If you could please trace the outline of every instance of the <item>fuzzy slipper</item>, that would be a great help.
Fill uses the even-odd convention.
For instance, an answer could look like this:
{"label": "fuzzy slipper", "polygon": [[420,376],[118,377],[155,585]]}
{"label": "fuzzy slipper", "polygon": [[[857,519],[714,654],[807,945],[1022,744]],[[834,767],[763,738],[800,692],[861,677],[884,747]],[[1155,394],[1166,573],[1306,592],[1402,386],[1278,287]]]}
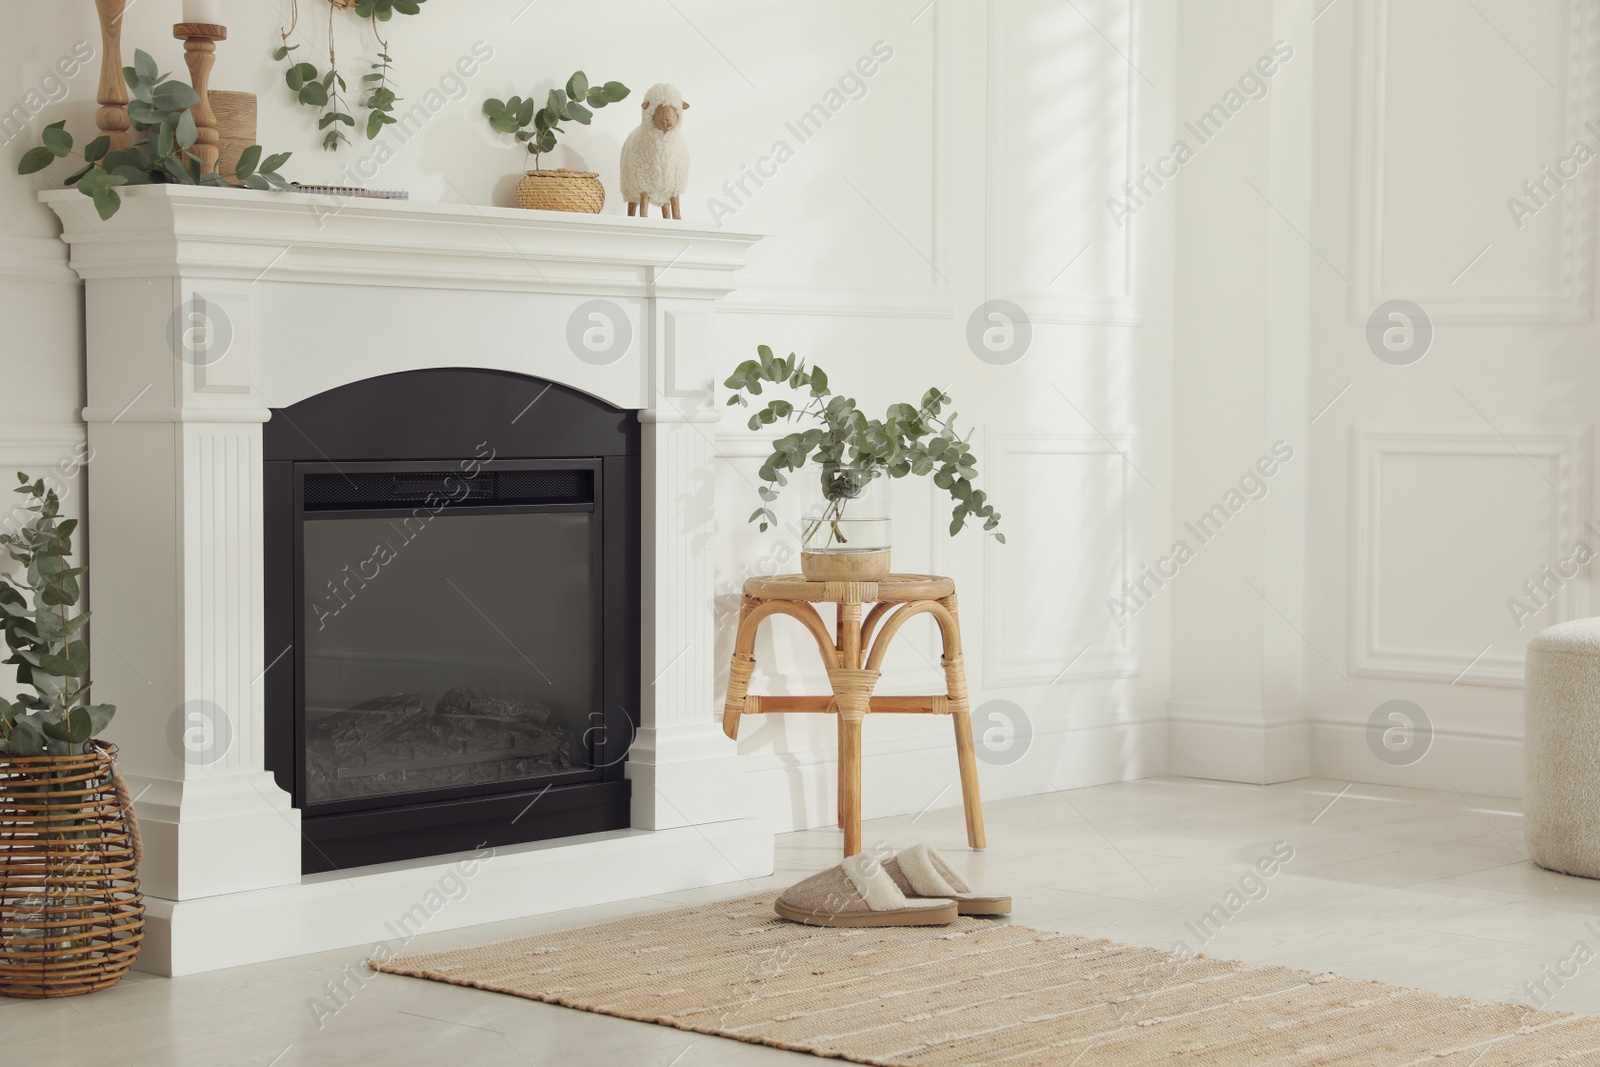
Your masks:
{"label": "fuzzy slipper", "polygon": [[787,920],[812,925],[834,927],[865,927],[941,925],[953,922],[958,916],[956,903],[951,899],[923,898],[908,900],[876,859],[865,853],[846,858],[841,864],[802,880],[781,894],[775,905],[776,914]]}
{"label": "fuzzy slipper", "polygon": [[883,870],[905,897],[915,901],[926,898],[955,900],[959,915],[978,916],[1005,915],[1011,913],[1012,903],[1010,896],[996,896],[977,893],[933,850],[923,843],[901,851],[883,865]]}

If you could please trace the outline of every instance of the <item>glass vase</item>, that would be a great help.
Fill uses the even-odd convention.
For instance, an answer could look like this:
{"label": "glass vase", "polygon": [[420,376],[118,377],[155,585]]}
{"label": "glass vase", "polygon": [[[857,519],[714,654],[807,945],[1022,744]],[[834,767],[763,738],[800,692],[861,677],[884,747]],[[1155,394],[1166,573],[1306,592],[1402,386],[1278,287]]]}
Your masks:
{"label": "glass vase", "polygon": [[891,549],[889,476],[882,466],[829,464],[808,469],[803,477],[802,572],[813,581],[875,581],[889,575]]}

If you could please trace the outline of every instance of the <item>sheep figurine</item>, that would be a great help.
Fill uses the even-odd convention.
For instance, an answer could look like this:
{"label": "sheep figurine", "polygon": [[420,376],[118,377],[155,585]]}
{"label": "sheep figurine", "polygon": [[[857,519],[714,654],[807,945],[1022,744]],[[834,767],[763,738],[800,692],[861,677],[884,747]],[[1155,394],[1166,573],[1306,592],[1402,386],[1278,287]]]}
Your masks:
{"label": "sheep figurine", "polygon": [[660,204],[663,218],[682,219],[679,200],[686,187],[690,163],[687,145],[678,129],[684,111],[689,107],[676,87],[666,83],[658,83],[650,88],[643,99],[641,123],[626,139],[622,147],[620,169],[623,195],[628,202],[628,216],[646,217],[652,200]]}

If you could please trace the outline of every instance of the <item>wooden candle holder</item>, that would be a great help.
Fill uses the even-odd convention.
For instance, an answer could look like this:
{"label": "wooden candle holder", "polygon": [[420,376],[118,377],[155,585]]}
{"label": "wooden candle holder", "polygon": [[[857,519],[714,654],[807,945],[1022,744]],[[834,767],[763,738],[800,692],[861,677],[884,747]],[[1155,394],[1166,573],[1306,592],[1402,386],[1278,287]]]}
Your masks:
{"label": "wooden candle holder", "polygon": [[199,161],[207,173],[216,168],[220,154],[220,140],[216,117],[209,100],[209,77],[215,61],[216,43],[227,39],[227,29],[223,25],[195,23],[179,23],[174,26],[173,37],[185,41],[185,60],[191,74],[191,85],[199,96],[199,101],[191,110],[198,132],[196,141],[189,151]]}
{"label": "wooden candle holder", "polygon": [[109,137],[111,150],[126,148],[131,144],[131,122],[126,106],[130,100],[123,72],[121,45],[122,20],[127,0],[96,0],[102,35],[102,61],[97,101],[101,106],[97,114],[97,125],[100,133]]}

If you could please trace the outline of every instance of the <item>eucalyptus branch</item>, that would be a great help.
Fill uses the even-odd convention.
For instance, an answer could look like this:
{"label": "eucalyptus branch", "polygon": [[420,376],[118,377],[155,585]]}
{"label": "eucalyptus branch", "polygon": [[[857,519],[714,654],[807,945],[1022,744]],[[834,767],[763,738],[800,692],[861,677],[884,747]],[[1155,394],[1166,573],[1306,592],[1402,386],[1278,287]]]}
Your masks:
{"label": "eucalyptus branch", "polygon": [[830,508],[808,528],[807,539],[824,523],[839,521],[846,501],[857,495],[872,476],[931,476],[936,486],[950,493],[953,503],[950,535],[960,532],[969,518],[982,519],[983,529],[1004,544],[1005,536],[997,531],[1001,516],[975,486],[978,463],[967,440],[956,431],[956,412],[945,410],[954,401],[942,388],[929,388],[918,405],[890,404],[883,419],[870,419],[852,398],[832,394],[826,373],[794,356],[776,357],[768,346],[758,346],[758,359],[742,362],[724,383],[733,393],[726,403],[747,408],[751,397],[761,397],[767,384],[806,394],[800,407],[785,399],[772,399],[748,418],[752,431],[780,422],[815,419],[821,425],[780,437],[759,470],[761,505],[748,518],[764,531],[778,522],[770,506],[789,475],[813,463],[824,469],[823,491]]}
{"label": "eucalyptus branch", "polygon": [[287,43],[295,24],[281,33],[282,43],[274,52],[274,59],[287,63],[284,73],[285,84],[302,105],[325,109],[317,127],[324,131],[323,148],[332,150],[349,141],[341,127],[355,127],[355,118],[346,111],[342,93],[348,87],[338,68],[335,44],[333,18],[335,9],[330,4],[328,32],[328,69],[324,73],[313,63],[294,60],[291,54],[300,47]]}
{"label": "eucalyptus branch", "polygon": [[[153,57],[136,49],[135,63],[123,71],[129,91],[130,143],[126,148],[112,149],[110,136],[101,135],[86,143],[80,156],[85,165],[62,181],[92,199],[101,219],[109,219],[121,207],[120,187],[147,184],[175,184],[290,189],[277,170],[289,157],[289,152],[263,158],[259,144],[242,152],[232,181],[222,177],[215,165],[207,171],[192,150],[199,133],[191,110],[199,101],[199,96],[190,85],[160,72]],[[74,141],[63,120],[46,126],[41,135],[42,144],[26,152],[17,166],[18,174],[30,174],[48,168],[57,159],[74,154]]]}
{"label": "eucalyptus branch", "polygon": [[[284,74],[287,86],[301,105],[324,108],[317,127],[324,132],[323,148],[333,150],[350,142],[344,128],[356,128],[357,122],[344,98],[349,88],[338,68],[336,50],[335,15],[339,8],[330,3],[327,34],[328,68],[324,73],[314,63],[292,60],[290,54],[300,46],[288,43],[298,24],[298,0],[291,0],[291,17],[289,29],[279,31],[283,42],[274,52],[275,60],[287,63]],[[389,44],[378,30],[379,23],[389,21],[395,14],[416,15],[427,0],[356,0],[354,14],[368,22],[379,47],[378,62],[371,63],[359,104],[369,110],[365,127],[367,139],[374,140],[385,125],[395,124],[394,105],[398,99],[389,82],[389,72],[394,60],[388,55]]]}
{"label": "eucalyptus branch", "polygon": [[379,61],[372,64],[371,72],[362,78],[367,84],[367,94],[363,102],[369,111],[366,133],[369,140],[375,139],[383,127],[397,122],[393,115],[398,98],[389,81],[393,60],[385,50],[379,52]]}

